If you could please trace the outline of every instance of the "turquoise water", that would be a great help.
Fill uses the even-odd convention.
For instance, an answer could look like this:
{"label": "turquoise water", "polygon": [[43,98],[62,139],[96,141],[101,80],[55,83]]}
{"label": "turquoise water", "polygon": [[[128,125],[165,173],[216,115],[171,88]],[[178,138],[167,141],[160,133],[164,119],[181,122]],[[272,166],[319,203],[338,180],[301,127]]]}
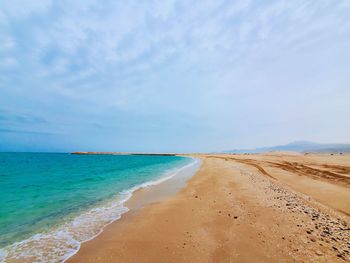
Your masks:
{"label": "turquoise water", "polygon": [[[76,155],[56,153],[0,153],[0,244],[1,250],[0,259],[33,256],[23,252],[26,247],[35,250],[37,254],[33,260],[43,260],[40,250],[49,251],[54,248],[59,257],[52,257],[52,262],[61,261],[78,249],[81,242],[89,239],[98,234],[105,225],[118,218],[128,210],[121,204],[129,197],[131,192],[140,186],[156,180],[192,162],[191,158],[172,156],[141,156],[119,155]],[[53,244],[43,244],[49,240],[53,238],[58,242]],[[16,255],[19,250],[21,254]]]}

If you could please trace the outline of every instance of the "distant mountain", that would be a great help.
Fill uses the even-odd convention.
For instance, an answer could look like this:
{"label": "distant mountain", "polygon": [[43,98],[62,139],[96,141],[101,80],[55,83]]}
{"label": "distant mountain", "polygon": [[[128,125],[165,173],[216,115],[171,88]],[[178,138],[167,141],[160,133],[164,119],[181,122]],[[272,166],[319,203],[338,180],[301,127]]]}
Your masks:
{"label": "distant mountain", "polygon": [[227,153],[258,153],[276,151],[286,151],[303,152],[307,152],[330,153],[350,153],[350,144],[322,144],[313,142],[305,141],[298,141],[283,145],[268,147],[264,147],[253,149],[236,149],[223,152]]}

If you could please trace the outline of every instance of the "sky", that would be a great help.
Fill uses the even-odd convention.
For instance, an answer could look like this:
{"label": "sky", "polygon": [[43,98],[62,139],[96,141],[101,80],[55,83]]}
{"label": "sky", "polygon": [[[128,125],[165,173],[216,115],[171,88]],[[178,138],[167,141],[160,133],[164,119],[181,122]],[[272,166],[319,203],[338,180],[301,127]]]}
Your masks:
{"label": "sky", "polygon": [[150,152],[203,152],[276,145],[299,140],[309,140],[319,142],[350,142],[350,0],[255,0],[170,0],[150,1],[86,0],[69,1],[35,0],[0,0],[0,151],[127,151]]}

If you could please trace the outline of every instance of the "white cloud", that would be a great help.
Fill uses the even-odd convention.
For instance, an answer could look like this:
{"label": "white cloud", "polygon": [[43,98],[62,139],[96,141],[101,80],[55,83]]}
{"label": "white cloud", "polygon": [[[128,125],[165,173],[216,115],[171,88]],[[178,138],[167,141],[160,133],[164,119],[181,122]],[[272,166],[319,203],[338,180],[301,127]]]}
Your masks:
{"label": "white cloud", "polygon": [[157,0],[154,5],[155,6],[154,11],[154,16],[157,17],[162,18],[160,19],[166,20],[173,11],[174,5],[176,4],[176,0],[171,0],[167,1]]}
{"label": "white cloud", "polygon": [[6,52],[10,51],[16,46],[16,42],[15,41],[12,37],[8,36],[4,36],[0,34],[0,52]]}
{"label": "white cloud", "polygon": [[1,3],[1,8],[5,14],[6,14],[11,18],[13,18],[18,19],[18,18],[22,19],[29,15],[36,13],[42,13],[47,11],[51,5],[51,0],[38,0],[32,1],[12,0],[3,0]]}
{"label": "white cloud", "polygon": [[16,59],[11,57],[7,57],[3,58],[0,58],[0,69],[12,69],[18,65],[18,63]]}
{"label": "white cloud", "polygon": [[4,26],[5,25],[7,24],[7,20],[6,15],[2,12],[4,11],[0,10],[0,25]]}
{"label": "white cloud", "polygon": [[[159,108],[205,119],[208,126],[229,125],[226,120],[232,116],[243,126],[244,122],[242,116],[247,116],[248,123],[254,123],[260,107],[267,112],[272,109],[274,114],[268,117],[262,116],[260,123],[269,120],[278,122],[283,114],[291,114],[296,120],[299,115],[293,112],[287,98],[296,99],[301,94],[309,99],[309,95],[301,92],[308,86],[312,95],[316,90],[317,76],[322,75],[331,83],[337,80],[347,81],[346,73],[329,73],[332,67],[320,60],[327,53],[327,61],[332,61],[333,67],[341,69],[346,67],[346,45],[350,44],[350,8],[346,0],[333,1],[325,0],[316,1],[308,0],[282,1],[276,0],[261,1],[241,0],[196,1],[192,0],[112,1],[33,1],[23,2],[23,10],[16,7],[21,1],[5,1],[0,7],[0,21],[4,26],[0,28],[0,46],[2,69],[14,69],[6,78],[10,84],[13,75],[17,75],[24,84],[16,86],[17,92],[30,93],[37,89],[40,93],[67,100],[72,108],[78,107],[77,113],[87,105],[95,105],[88,111],[105,112],[109,109],[128,109],[149,111]],[[283,103],[289,106],[276,113],[276,106]],[[318,98],[316,102],[321,103],[324,98]],[[312,60],[320,62],[313,65]],[[31,86],[27,91],[25,85]],[[325,85],[318,89],[326,89]]]}
{"label": "white cloud", "polygon": [[238,0],[236,1],[232,1],[232,2],[225,10],[225,14],[229,17],[234,16],[240,13],[248,10],[249,6],[250,6],[252,1],[250,0]]}

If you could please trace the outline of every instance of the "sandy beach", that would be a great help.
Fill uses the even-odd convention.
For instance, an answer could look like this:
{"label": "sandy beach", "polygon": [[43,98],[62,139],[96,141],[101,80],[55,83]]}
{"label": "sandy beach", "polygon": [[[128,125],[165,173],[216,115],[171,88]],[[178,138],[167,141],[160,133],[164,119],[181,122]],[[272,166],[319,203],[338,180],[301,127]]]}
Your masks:
{"label": "sandy beach", "polygon": [[163,183],[151,189],[139,190],[126,205],[132,210],[123,215],[121,219],[111,224],[96,238],[83,244],[78,253],[67,262],[341,262],[350,261],[350,155],[279,153],[250,155],[191,155],[202,160],[201,168],[187,182],[180,180],[181,189],[174,188],[171,182]]}

